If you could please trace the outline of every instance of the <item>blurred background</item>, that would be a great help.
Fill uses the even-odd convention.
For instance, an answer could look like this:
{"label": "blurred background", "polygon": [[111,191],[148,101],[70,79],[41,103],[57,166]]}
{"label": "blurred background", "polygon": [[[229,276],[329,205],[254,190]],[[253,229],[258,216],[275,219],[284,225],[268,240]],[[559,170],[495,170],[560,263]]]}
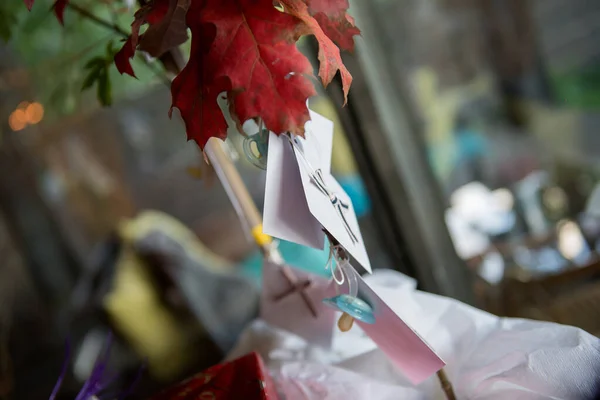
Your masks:
{"label": "blurred background", "polygon": [[[110,364],[119,375],[114,387],[124,387],[135,378],[144,359],[148,367],[132,398],[140,398],[194,372],[221,361],[246,323],[256,316],[262,257],[217,179],[208,173],[196,145],[187,141],[179,116],[169,119],[168,60],[134,59],[138,79],[120,76],[110,61],[129,27],[135,2],[124,0],[73,0],[62,28],[43,0],[29,13],[20,0],[0,2],[0,214],[0,399],[48,398],[67,355],[65,341],[69,337],[71,363],[61,395],[72,399],[90,372],[109,332],[114,332]],[[600,336],[600,164],[600,2],[578,0],[354,0],[350,10],[363,32],[354,54],[345,55],[345,62],[355,78],[347,106],[343,107],[338,81],[311,101],[311,108],[336,122],[332,171],[353,200],[373,268],[392,268],[418,279],[420,289],[459,299],[497,315],[538,319],[574,325]],[[256,204],[262,209],[265,173],[244,158],[241,134],[228,139],[230,152]],[[329,253],[281,242],[279,248],[288,263],[321,274]],[[315,42],[303,38],[301,48],[313,60],[316,53]]]}

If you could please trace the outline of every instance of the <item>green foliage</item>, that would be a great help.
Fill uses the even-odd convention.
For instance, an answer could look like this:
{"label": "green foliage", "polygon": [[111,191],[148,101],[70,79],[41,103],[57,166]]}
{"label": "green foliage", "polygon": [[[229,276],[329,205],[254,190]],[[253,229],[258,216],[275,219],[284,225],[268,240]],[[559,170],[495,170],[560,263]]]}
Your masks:
{"label": "green foliage", "polygon": [[110,74],[110,69],[113,64],[114,56],[117,51],[113,46],[113,42],[112,41],[108,43],[104,57],[100,56],[93,57],[83,68],[88,71],[86,76],[83,81],[82,90],[86,90],[90,88],[95,84],[97,85],[97,98],[103,106],[108,106],[112,104],[112,90]]}
{"label": "green foliage", "polygon": [[[52,0],[37,0],[30,13],[21,0],[0,0],[0,40],[6,41],[23,66],[27,69],[33,82],[37,100],[44,104],[46,111],[46,119],[54,119],[81,109],[93,107],[98,104],[109,105],[120,98],[138,95],[160,81],[153,71],[140,59],[133,60],[133,64],[138,76],[138,80],[118,74],[112,60],[115,52],[122,44],[122,36],[79,15],[68,7],[65,14],[65,27],[60,25],[51,10]],[[121,0],[114,0],[109,4],[95,0],[78,0],[77,5],[87,10],[100,18],[121,27],[123,31],[128,32],[134,10],[123,12],[124,4]],[[90,96],[89,88],[96,87],[96,96]],[[155,69],[161,70],[158,64]]]}

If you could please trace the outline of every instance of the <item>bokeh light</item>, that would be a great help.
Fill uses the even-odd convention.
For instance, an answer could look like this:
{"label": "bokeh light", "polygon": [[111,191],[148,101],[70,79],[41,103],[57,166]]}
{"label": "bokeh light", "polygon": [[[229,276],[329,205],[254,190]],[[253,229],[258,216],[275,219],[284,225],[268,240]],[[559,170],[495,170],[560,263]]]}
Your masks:
{"label": "bokeh light", "polygon": [[30,103],[26,101],[22,101],[10,115],[8,122],[12,131],[21,131],[29,125],[34,125],[40,123],[44,116],[44,108],[42,104],[35,102]]}
{"label": "bokeh light", "polygon": [[570,260],[575,259],[585,248],[585,240],[579,226],[574,221],[562,220],[557,224],[558,238],[558,249],[564,257]]}
{"label": "bokeh light", "polygon": [[18,131],[22,130],[26,127],[28,123],[26,114],[24,110],[18,108],[11,113],[9,117],[9,124],[10,128],[14,131]]}
{"label": "bokeh light", "polygon": [[34,125],[39,123],[43,119],[44,113],[44,107],[39,103],[35,102],[28,105],[25,110],[26,115],[28,123]]}

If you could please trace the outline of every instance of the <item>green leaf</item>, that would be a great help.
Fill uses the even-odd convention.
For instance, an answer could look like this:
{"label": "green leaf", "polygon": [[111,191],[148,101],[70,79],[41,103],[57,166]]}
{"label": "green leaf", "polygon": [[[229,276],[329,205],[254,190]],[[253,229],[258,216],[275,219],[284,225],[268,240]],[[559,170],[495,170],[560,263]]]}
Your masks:
{"label": "green leaf", "polygon": [[101,72],[98,78],[97,92],[97,96],[100,103],[104,106],[110,106],[112,103],[112,90],[110,78],[107,68],[101,70]]}
{"label": "green leaf", "polygon": [[106,64],[106,60],[103,58],[98,56],[91,59],[85,64],[84,69],[99,69],[103,68]]}
{"label": "green leaf", "polygon": [[112,63],[113,60],[115,55],[118,51],[118,50],[114,48],[114,44],[112,40],[111,40],[107,43],[106,52],[106,61],[107,59],[108,63]]}
{"label": "green leaf", "polygon": [[83,91],[88,89],[92,87],[94,83],[98,80],[102,70],[101,68],[97,68],[91,70],[86,77],[83,82],[81,90]]}
{"label": "green leaf", "polygon": [[[110,73],[110,84],[105,85],[104,92],[110,103],[116,103],[118,99],[136,92],[142,93],[161,83],[154,77],[154,72],[138,59],[132,61],[140,80],[123,77],[114,71],[113,59],[107,59],[108,41],[112,38],[114,45],[119,49],[122,45],[119,37],[111,34],[106,28],[93,23],[83,17],[74,17],[65,27],[59,24],[49,6],[56,0],[37,0],[36,5],[30,13],[23,4],[23,0],[0,0],[0,12],[15,18],[15,22],[10,29],[10,45],[23,66],[27,68],[38,95],[41,99],[47,99],[55,93],[58,81],[62,89],[71,84],[70,96],[62,95],[55,101],[44,101],[46,108],[45,120],[51,121],[87,106],[86,102],[91,101],[97,106],[100,102],[96,99],[97,79],[87,90],[95,90],[91,98],[82,94],[81,90],[85,80],[94,69],[100,77],[100,70],[106,68]],[[113,21],[113,16],[105,1],[79,0],[90,12],[106,20]],[[115,23],[127,30],[131,23],[131,13],[122,13],[117,16]],[[0,31],[6,31],[9,26],[0,18]],[[3,42],[2,37],[8,33],[0,33],[0,46]],[[69,107],[65,106],[68,98]]]}

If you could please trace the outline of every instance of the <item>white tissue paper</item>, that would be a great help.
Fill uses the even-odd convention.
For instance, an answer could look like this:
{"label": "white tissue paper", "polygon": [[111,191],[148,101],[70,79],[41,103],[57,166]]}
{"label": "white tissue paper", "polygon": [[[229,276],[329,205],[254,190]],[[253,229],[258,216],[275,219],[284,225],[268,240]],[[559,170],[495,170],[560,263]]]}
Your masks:
{"label": "white tissue paper", "polygon": [[[447,363],[445,371],[453,385],[457,399],[574,399],[596,399],[600,392],[600,340],[578,328],[556,324],[518,319],[500,318],[451,299],[415,290],[415,281],[395,271],[378,270],[365,278],[371,287],[410,325],[426,340]],[[290,333],[273,328],[260,321],[255,321],[246,330],[227,359],[232,359],[255,350],[262,356],[270,370],[283,399],[337,400],[388,399],[445,399],[436,376],[415,387],[405,379],[357,326],[347,333],[335,331],[332,349],[319,348]]]}

